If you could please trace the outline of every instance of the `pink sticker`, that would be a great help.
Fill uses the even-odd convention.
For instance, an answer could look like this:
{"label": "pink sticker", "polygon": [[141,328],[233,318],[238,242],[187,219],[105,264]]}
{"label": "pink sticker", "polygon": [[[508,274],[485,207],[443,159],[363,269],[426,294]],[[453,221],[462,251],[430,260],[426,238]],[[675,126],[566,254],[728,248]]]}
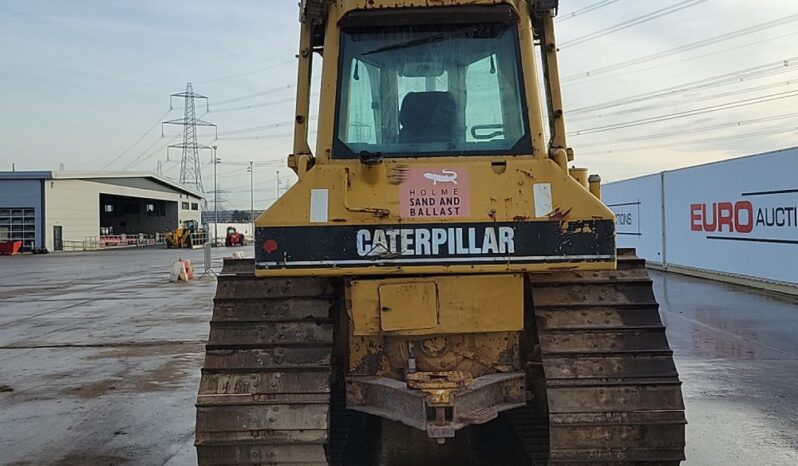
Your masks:
{"label": "pink sticker", "polygon": [[468,170],[461,168],[437,168],[421,169],[415,168],[407,170],[404,174],[404,180],[400,187],[400,208],[402,217],[415,219],[449,217],[465,217],[470,215],[470,192]]}

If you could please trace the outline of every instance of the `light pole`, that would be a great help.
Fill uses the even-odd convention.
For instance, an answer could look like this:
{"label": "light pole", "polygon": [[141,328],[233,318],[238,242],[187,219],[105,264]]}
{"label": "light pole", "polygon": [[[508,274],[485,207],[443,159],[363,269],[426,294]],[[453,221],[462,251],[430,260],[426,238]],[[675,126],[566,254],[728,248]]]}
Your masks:
{"label": "light pole", "polygon": [[254,224],[255,221],[254,216],[254,174],[253,161],[250,161],[248,170],[250,174],[250,182],[251,206],[250,213],[251,229],[253,237],[254,242],[255,231]]}
{"label": "light pole", "polygon": [[217,165],[221,160],[217,156],[217,145],[212,145],[213,152],[214,192],[214,240],[213,245],[218,247],[218,200],[217,171]]}
{"label": "light pole", "polygon": [[279,198],[281,193],[280,194],[281,189],[280,174],[280,170],[276,170],[276,198]]}

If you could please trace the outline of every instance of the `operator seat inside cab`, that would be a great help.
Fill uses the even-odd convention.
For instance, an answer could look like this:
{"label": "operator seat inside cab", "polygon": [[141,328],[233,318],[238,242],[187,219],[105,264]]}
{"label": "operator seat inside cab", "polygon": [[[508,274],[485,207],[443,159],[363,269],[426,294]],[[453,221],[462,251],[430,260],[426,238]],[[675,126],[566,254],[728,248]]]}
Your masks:
{"label": "operator seat inside cab", "polygon": [[399,134],[399,143],[447,143],[455,140],[457,121],[457,111],[455,99],[451,93],[442,91],[429,91],[427,92],[412,92],[407,94],[402,101],[399,117],[401,128]]}

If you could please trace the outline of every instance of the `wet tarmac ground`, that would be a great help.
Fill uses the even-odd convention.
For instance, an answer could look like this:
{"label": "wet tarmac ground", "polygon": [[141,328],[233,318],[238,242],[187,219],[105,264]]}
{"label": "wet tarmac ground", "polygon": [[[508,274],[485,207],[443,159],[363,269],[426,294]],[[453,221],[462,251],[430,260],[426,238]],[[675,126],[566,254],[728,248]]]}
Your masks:
{"label": "wet tarmac ground", "polygon": [[[142,249],[61,255],[0,257],[0,465],[196,465],[193,445],[194,404],[215,283],[212,279],[178,284],[168,283],[170,263],[178,257],[188,258],[201,265],[202,251]],[[798,457],[798,301],[705,280],[652,272],[662,313],[684,385],[688,421],[687,442],[688,465],[797,465]],[[214,250],[215,267],[221,258],[237,249]]]}
{"label": "wet tarmac ground", "polygon": [[688,424],[686,433],[688,465],[705,465],[790,466],[798,465],[798,300],[754,291],[747,288],[659,272],[651,272],[655,291],[682,381]]}
{"label": "wet tarmac ground", "polygon": [[176,465],[197,464],[193,446],[194,404],[215,287],[215,279],[176,283],[168,282],[171,263],[179,257],[193,260],[194,268],[201,268],[202,251],[153,249],[149,248],[60,255],[0,257],[0,384],[5,392],[0,394],[0,464],[25,465]]}

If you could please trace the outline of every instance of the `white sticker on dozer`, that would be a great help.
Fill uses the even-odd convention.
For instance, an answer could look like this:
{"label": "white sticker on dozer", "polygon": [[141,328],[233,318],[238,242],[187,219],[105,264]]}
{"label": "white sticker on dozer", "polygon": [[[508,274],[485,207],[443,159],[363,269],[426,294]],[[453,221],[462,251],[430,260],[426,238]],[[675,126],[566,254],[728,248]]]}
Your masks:
{"label": "white sticker on dozer", "polygon": [[548,183],[539,183],[533,185],[533,192],[535,208],[535,217],[540,218],[545,217],[552,213],[553,209],[553,204],[551,190],[551,185]]}
{"label": "white sticker on dozer", "polygon": [[328,189],[311,189],[310,206],[310,223],[326,223],[328,220]]}

